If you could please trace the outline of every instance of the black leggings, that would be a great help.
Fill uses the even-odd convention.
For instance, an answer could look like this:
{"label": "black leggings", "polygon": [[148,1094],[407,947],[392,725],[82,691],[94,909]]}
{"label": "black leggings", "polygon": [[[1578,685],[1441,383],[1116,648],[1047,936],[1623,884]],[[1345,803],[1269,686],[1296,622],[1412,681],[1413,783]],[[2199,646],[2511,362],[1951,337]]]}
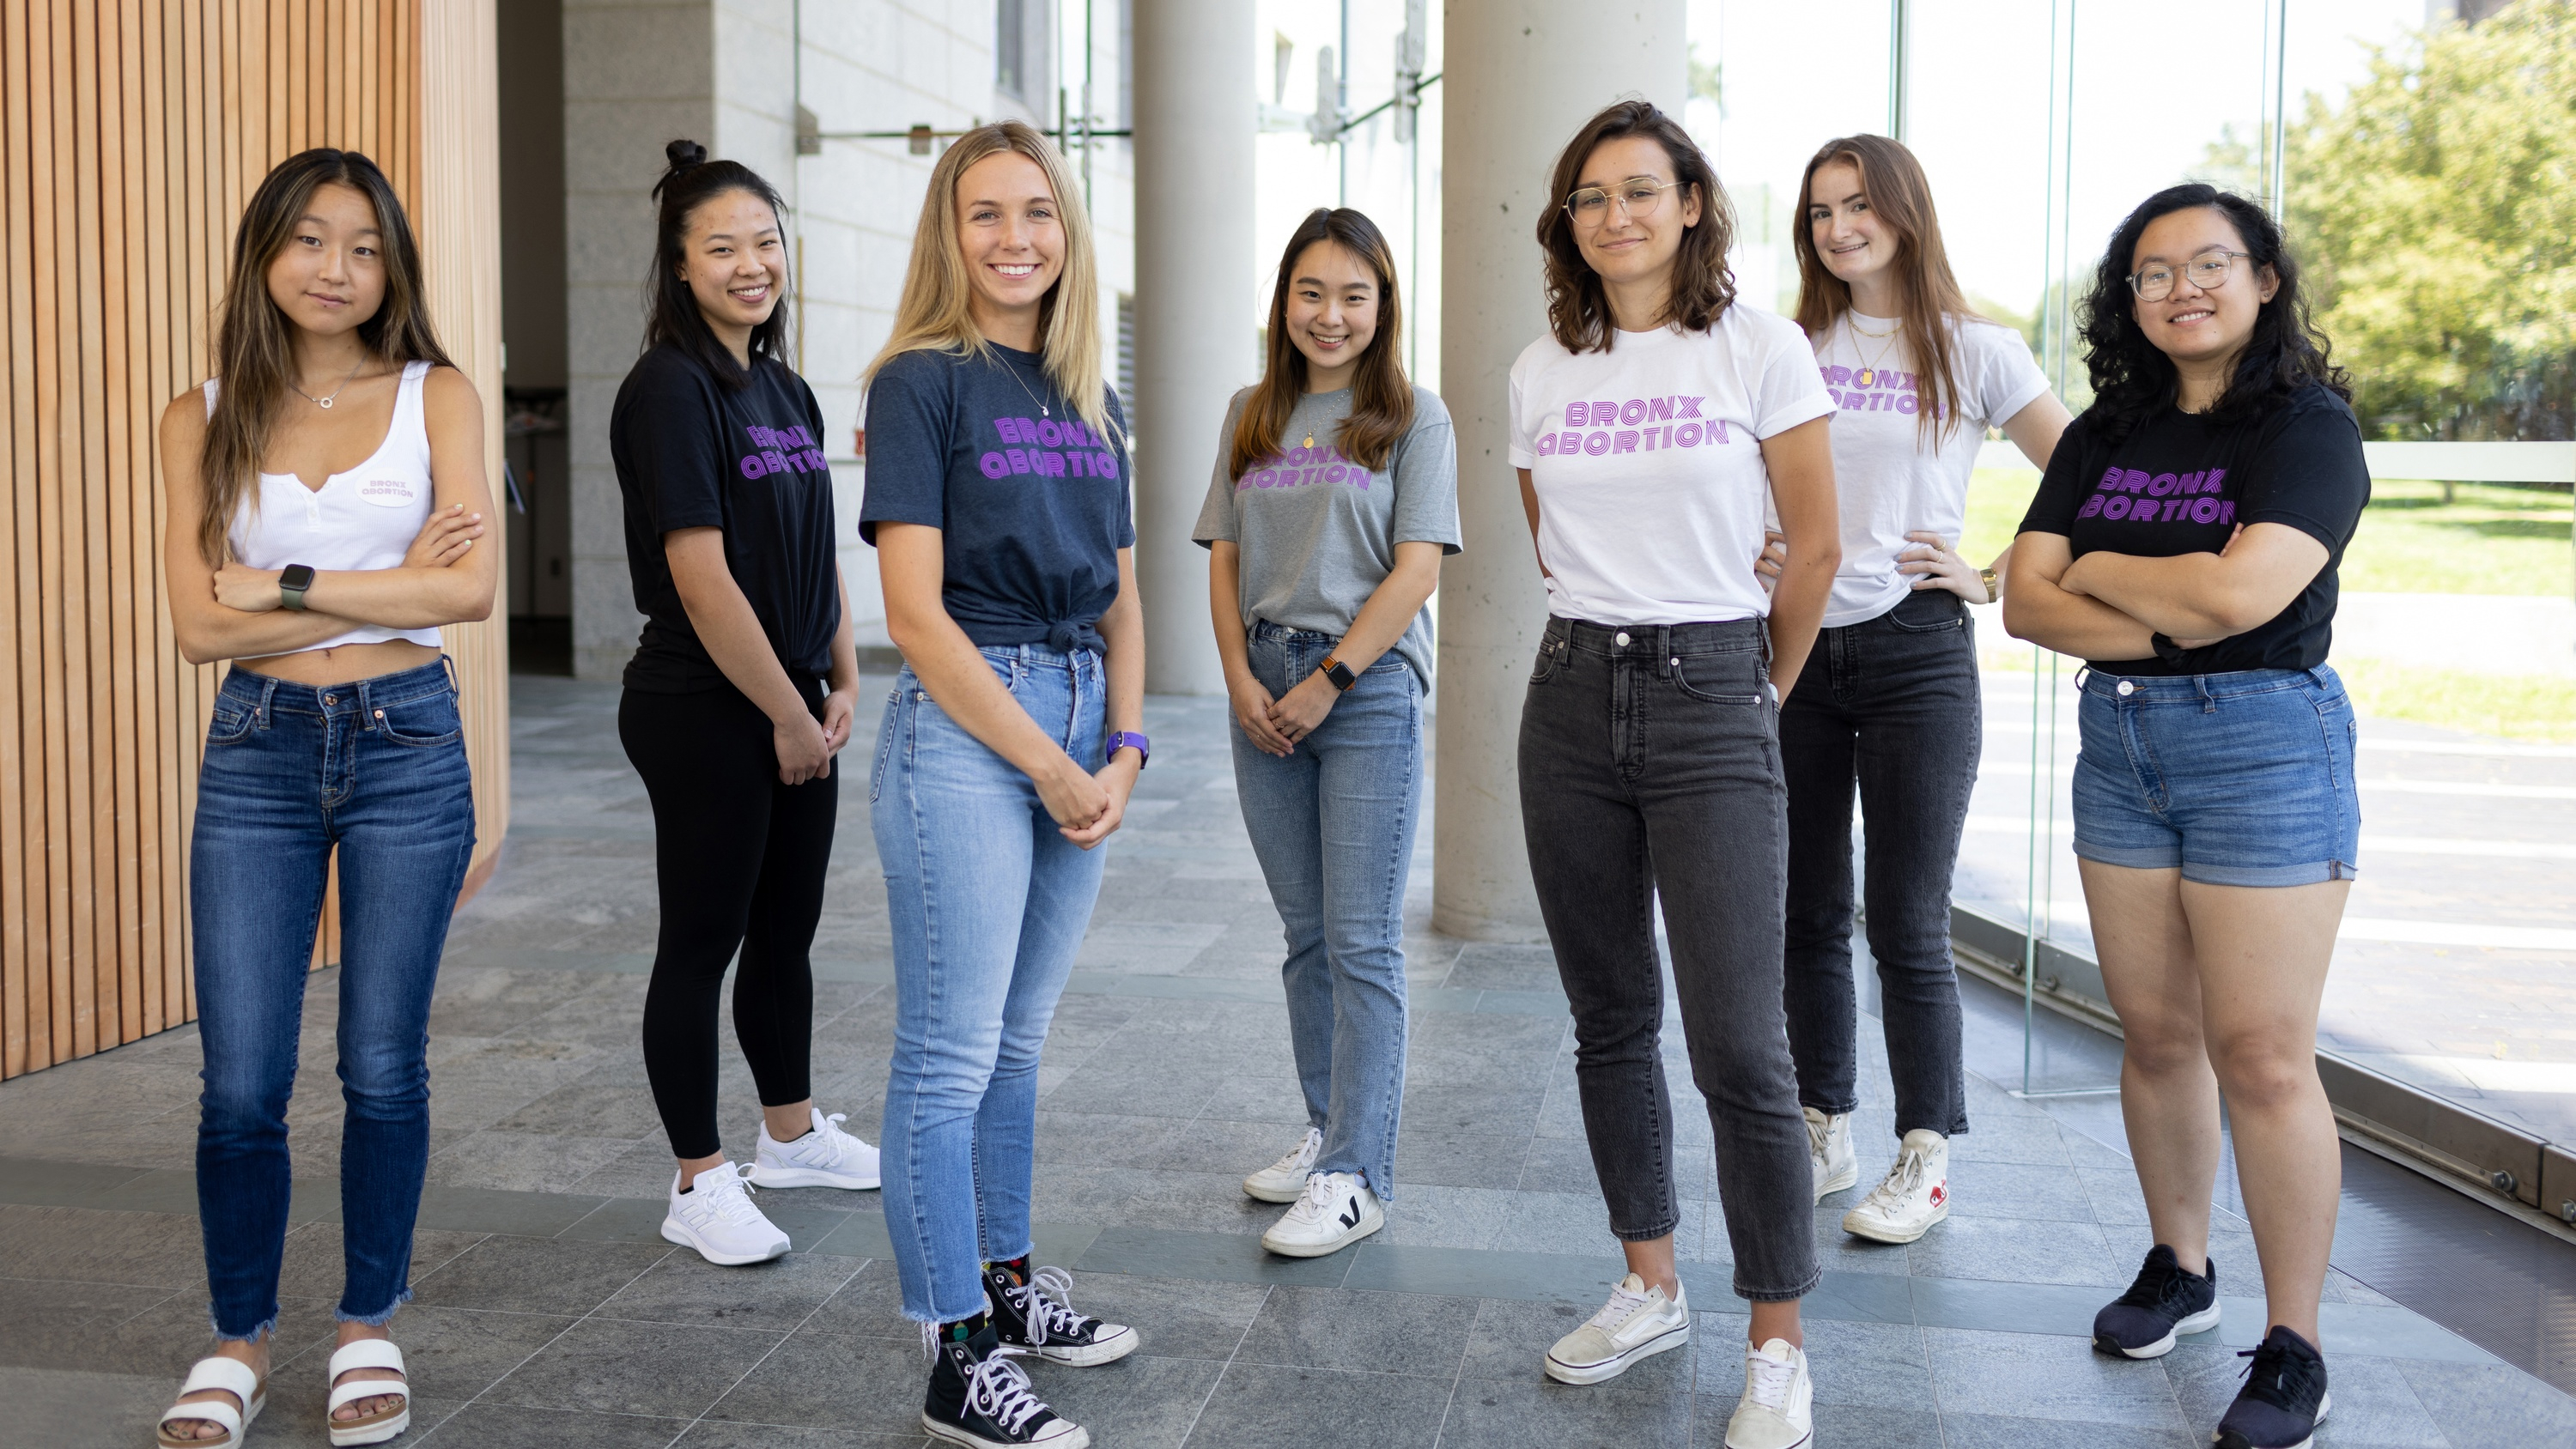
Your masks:
{"label": "black leggings", "polygon": [[[723,1151],[717,1123],[718,1061],[716,1022],[722,979],[739,946],[733,1009],[736,1034],[765,1107],[809,1098],[812,985],[809,950],[818,923],[837,812],[838,774],[791,786],[779,782],[771,721],[737,689],[724,685],[688,695],[625,691],[618,716],[621,742],[649,792],[655,823],[660,936],[643,1018],[642,1049],[654,1096],[675,1156],[687,1161]],[[824,693],[818,680],[790,675],[819,718]]]}

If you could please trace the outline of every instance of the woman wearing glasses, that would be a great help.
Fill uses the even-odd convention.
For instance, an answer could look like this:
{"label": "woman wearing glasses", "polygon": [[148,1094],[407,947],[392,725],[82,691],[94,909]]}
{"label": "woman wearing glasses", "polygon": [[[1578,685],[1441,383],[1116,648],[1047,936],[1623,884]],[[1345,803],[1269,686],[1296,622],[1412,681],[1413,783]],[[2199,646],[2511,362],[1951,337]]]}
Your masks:
{"label": "woman wearing glasses", "polygon": [[[1777,749],[1775,707],[1804,666],[1839,558],[1827,397],[1805,338],[1789,321],[1738,304],[1725,262],[1732,215],[1707,158],[1673,118],[1632,100],[1592,117],[1557,159],[1550,193],[1564,201],[1540,219],[1551,325],[1511,369],[1511,448],[1551,607],[1523,710],[1518,774],[1533,879],[1574,1017],[1579,1091],[1594,1165],[1630,1271],[1597,1315],[1551,1348],[1543,1369],[1561,1382],[1595,1383],[1688,1339],[1689,1315],[1673,1266],[1683,1191],[1703,1176],[1676,1172],[1675,1127],[1658,1049],[1663,1006],[1655,936],[1658,887],[1695,1084],[1707,1099],[1737,1295],[1752,1301],[1745,1390],[1724,1437],[1730,1449],[1785,1449],[1808,1442],[1813,1428],[1798,1301],[1817,1284],[1809,1161],[1781,1002],[1786,797]],[[1756,573],[1767,505],[1775,505],[1788,541],[1784,579],[1767,595]]]}
{"label": "woman wearing glasses", "polygon": [[2155,1240],[2131,1289],[2097,1315],[2093,1343],[2102,1352],[2149,1359],[2220,1320],[2208,1235],[2224,1100],[2267,1298],[2268,1330],[2214,1441],[2231,1449],[2305,1445],[2328,1407],[2317,1314],[2340,1193],[2338,1135],[2313,1062],[2319,1000],[2356,863],[2355,715],[2327,659],[2339,561],[2370,494],[2345,376],[2308,320],[2296,268],[2271,217],[2252,201],[2194,183],[2154,194],[2120,226],[2090,288],[2083,330],[2096,402],[2068,428],[2014,545],[2004,619],[2012,634],[2085,659],[2074,792],[2075,845],[2107,989],[2125,1030],[2121,1105]]}
{"label": "woman wearing glasses", "polygon": [[1949,1214],[1948,1137],[1966,1130],[1960,1004],[1950,949],[1950,884],[1981,751],[1981,707],[1971,605],[1993,602],[1992,580],[1949,549],[1964,525],[1968,485],[1987,426],[1999,426],[2043,469],[2068,419],[2018,334],[1972,313],[1949,266],[1927,179],[1912,152],[1894,140],[1868,134],[1828,141],[1808,163],[1803,182],[1807,224],[1795,238],[1801,278],[1798,318],[1839,409],[1832,431],[1843,554],[1816,646],[1780,723],[1790,822],[1786,959],[1787,1012],[1818,1200],[1858,1181],[1849,1117],[1858,1108],[1851,812],[1857,787],[1867,836],[1867,933],[1879,976],[1900,1153],[1879,1184],[1841,1219],[1845,1231],[1889,1244],[1914,1242]]}

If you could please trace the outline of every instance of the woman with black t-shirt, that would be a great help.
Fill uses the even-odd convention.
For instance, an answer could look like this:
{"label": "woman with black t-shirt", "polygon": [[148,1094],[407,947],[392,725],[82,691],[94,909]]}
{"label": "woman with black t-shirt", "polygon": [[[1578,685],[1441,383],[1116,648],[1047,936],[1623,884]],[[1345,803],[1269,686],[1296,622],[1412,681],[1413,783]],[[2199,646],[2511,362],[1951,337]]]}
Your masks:
{"label": "woman with black t-shirt", "polygon": [[2220,1320],[2207,1239],[2225,1099],[2267,1299],[2268,1331],[2215,1439],[2228,1449],[2305,1445],[2328,1407],[2316,1322],[2339,1196],[2339,1141],[2313,1060],[2319,1000],[2357,860],[2354,711],[2327,660],[2339,562],[2368,500],[2369,480],[2343,374],[2308,321],[2294,264],[2271,217],[2249,200],[2192,183],[2149,197],[2116,232],[2087,299],[2084,332],[2096,402],[2065,432],[2012,551],[2004,621],[2012,634],[2085,659],[2074,787],[2075,845],[2108,994],[2125,1030],[2121,1107],[2156,1242],[2130,1290],[2096,1316],[2093,1343],[2102,1352],[2149,1359]]}
{"label": "woman with black t-shirt", "polygon": [[[619,735],[650,796],[655,822],[661,932],[642,1025],[645,1065],[678,1165],[661,1234],[721,1265],[760,1262],[786,1253],[790,1240],[752,1204],[746,1185],[875,1188],[877,1154],[810,1101],[811,941],[819,918],[838,802],[831,760],[849,739],[856,687],[856,651],[835,558],[833,497],[814,394],[782,361],[785,326],[776,304],[785,279],[777,194],[760,176],[689,141],[673,141],[655,195],[660,208],[643,355],[622,384],[609,421],[635,599],[647,622],[625,675]],[[723,977],[739,946],[733,1021],[763,1107],[753,1163],[747,1173],[725,1157],[717,1120],[717,1007]]]}

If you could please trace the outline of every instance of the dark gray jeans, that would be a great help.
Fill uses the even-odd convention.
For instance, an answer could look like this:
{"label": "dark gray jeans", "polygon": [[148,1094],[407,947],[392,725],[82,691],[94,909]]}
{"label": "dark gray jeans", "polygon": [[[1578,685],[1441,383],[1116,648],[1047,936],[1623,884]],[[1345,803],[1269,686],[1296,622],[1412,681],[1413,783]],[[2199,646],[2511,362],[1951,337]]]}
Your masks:
{"label": "dark gray jeans", "polygon": [[1981,710],[1973,626],[1963,601],[1948,591],[1927,589],[1875,619],[1823,631],[1780,715],[1780,744],[1787,775],[1789,831],[1785,1001],[1802,1105],[1842,1114],[1857,1107],[1852,812],[1856,784],[1864,825],[1866,934],[1880,979],[1882,1020],[1894,1087],[1897,1135],[1920,1127],[1951,1136],[1967,1131],[1961,1040],[1961,1005],[1950,944],[1951,883],[1981,751]]}
{"label": "dark gray jeans", "polygon": [[1663,1237],[1677,1227],[1673,1116],[1658,1049],[1663,1002],[1653,914],[1659,890],[1694,1081],[1708,1102],[1737,1295],[1757,1302],[1799,1299],[1818,1283],[1807,1147],[1782,1010],[1781,952],[1786,844],[1785,794],[1766,682],[1767,637],[1762,620],[1619,628],[1551,618],[1538,654],[1520,725],[1519,774],[1525,830],[1536,891],[1574,1017],[1579,1091],[1589,1143],[1615,1235],[1631,1242]]}

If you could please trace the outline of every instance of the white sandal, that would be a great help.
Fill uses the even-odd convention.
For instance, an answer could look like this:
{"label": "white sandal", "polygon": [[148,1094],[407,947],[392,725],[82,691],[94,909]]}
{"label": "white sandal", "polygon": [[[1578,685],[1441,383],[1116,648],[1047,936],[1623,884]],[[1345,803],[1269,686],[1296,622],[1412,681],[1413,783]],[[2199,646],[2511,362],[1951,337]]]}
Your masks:
{"label": "white sandal", "polygon": [[[400,1348],[388,1340],[362,1338],[339,1347],[330,1358],[328,1370],[332,1385],[325,1414],[332,1446],[372,1445],[390,1440],[405,1432],[409,1425],[409,1399],[406,1367]],[[397,1395],[402,1401],[400,1407],[346,1421],[330,1418],[339,1408],[356,1400]],[[375,1379],[340,1382],[341,1376],[356,1369],[388,1369],[406,1376],[402,1381]]]}
{"label": "white sandal", "polygon": [[[265,1405],[265,1382],[239,1359],[217,1355],[196,1361],[181,1388],[181,1399],[192,1393],[217,1390],[233,1394],[241,1407],[219,1400],[175,1403],[156,1424],[156,1438],[162,1449],[235,1449]],[[227,1432],[218,1439],[174,1438],[168,1428],[174,1421],[199,1421],[215,1423]]]}

